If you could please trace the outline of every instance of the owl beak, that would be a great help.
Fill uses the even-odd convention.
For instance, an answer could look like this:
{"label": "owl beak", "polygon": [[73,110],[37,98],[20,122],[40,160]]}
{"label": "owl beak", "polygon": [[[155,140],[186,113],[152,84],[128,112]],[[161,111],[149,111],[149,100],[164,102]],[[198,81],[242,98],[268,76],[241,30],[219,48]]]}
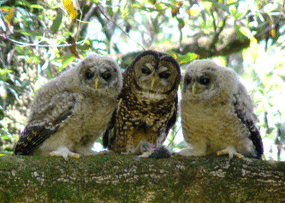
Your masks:
{"label": "owl beak", "polygon": [[100,86],[100,81],[98,77],[96,77],[95,80],[95,88],[97,91],[99,84]]}
{"label": "owl beak", "polygon": [[203,89],[204,88],[198,85],[197,84],[195,81],[192,86],[192,93],[193,95],[197,94],[197,93],[202,91]]}
{"label": "owl beak", "polygon": [[156,80],[156,78],[154,77],[152,77],[151,84],[151,89],[152,91],[155,84]]}

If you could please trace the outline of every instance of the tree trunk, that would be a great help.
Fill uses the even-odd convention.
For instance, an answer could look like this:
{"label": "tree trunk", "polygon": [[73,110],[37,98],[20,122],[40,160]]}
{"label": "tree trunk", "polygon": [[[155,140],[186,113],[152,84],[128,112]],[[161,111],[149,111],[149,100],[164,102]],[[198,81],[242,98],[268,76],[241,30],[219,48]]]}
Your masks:
{"label": "tree trunk", "polygon": [[37,157],[4,155],[0,157],[0,202],[113,202],[201,202],[281,202],[285,202],[285,162],[270,162],[246,158],[240,159],[235,157],[229,161],[228,156],[182,157],[177,157],[166,159],[145,159],[130,155],[107,154],[95,156],[83,157],[66,161],[59,157]]}

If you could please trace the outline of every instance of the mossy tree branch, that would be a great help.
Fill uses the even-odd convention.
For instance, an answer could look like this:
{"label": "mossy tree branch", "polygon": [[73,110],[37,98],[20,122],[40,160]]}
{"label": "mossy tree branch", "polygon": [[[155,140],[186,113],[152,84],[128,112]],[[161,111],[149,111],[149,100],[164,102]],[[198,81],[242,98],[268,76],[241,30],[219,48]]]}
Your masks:
{"label": "mossy tree branch", "polygon": [[269,163],[265,161],[246,158],[242,159],[234,158],[230,161],[227,156],[185,157],[178,157],[167,159],[140,159],[135,156],[108,154],[65,161],[61,158],[49,157],[34,157],[5,155],[0,158],[0,202],[220,202],[285,202],[285,162],[280,162]]}

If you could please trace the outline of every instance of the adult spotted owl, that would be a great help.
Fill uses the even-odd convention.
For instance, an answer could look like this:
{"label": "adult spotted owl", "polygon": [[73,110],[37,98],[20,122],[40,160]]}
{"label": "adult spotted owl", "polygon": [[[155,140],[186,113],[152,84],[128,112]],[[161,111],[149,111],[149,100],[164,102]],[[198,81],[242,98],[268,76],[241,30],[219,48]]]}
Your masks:
{"label": "adult spotted owl", "polygon": [[185,140],[191,147],[182,150],[179,154],[187,156],[198,156],[213,153],[220,155],[228,154],[231,159],[235,155],[240,158],[244,156],[257,158],[261,159],[263,152],[263,145],[262,140],[256,125],[257,117],[253,111],[253,103],[245,88],[238,79],[234,71],[223,67],[220,67],[210,60],[198,60],[191,63],[187,68],[183,81],[181,107],[182,127]]}
{"label": "adult spotted owl", "polygon": [[181,77],[179,64],[173,57],[167,54],[150,50],[139,54],[124,72],[123,87],[118,106],[114,113],[108,128],[104,135],[103,140],[104,147],[118,153],[145,154],[141,156],[148,156],[153,149],[160,147],[166,138],[169,131],[175,123],[177,114],[177,102],[178,104],[177,92]]}
{"label": "adult spotted owl", "polygon": [[111,118],[112,114],[118,103],[118,96],[122,87],[122,75],[120,69],[114,60],[108,57],[95,55],[90,55],[82,60],[78,65],[64,72],[58,77],[55,78],[40,88],[31,107],[31,113],[27,124],[21,135],[14,151],[15,155],[44,155],[61,156],[67,159],[68,156],[73,157],[78,157],[82,155],[96,154],[91,149],[93,144],[106,129]]}

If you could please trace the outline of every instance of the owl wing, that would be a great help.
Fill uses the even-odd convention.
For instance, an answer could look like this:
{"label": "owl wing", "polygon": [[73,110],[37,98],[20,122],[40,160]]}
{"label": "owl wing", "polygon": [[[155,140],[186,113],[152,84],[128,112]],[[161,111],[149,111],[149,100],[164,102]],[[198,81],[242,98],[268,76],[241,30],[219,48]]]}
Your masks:
{"label": "owl wing", "polygon": [[258,117],[254,114],[253,109],[253,103],[250,97],[247,93],[243,85],[239,84],[238,92],[234,95],[234,103],[235,112],[237,116],[248,129],[250,133],[249,139],[252,141],[256,151],[256,158],[261,159],[264,151],[263,149],[263,145],[261,136],[257,127],[255,123]]}
{"label": "owl wing", "polygon": [[166,133],[166,136],[163,141],[163,143],[166,138],[170,130],[175,124],[177,120],[178,104],[178,97],[176,94],[176,96],[173,109],[172,110],[174,111],[172,115],[168,121],[166,128],[165,135]]}
{"label": "owl wing", "polygon": [[33,113],[27,125],[23,131],[15,148],[14,153],[16,155],[29,155],[37,147],[41,144],[52,135],[56,133],[63,121],[67,119],[71,114],[72,116],[72,111],[76,101],[76,99],[74,95],[67,92],[63,92],[65,93],[60,93],[53,96],[50,100],[49,104],[42,103],[43,107],[39,106],[39,108],[41,111]]}
{"label": "owl wing", "polygon": [[115,124],[116,122],[117,108],[116,108],[113,113],[111,119],[105,132],[103,136],[103,146],[104,148],[108,148],[111,149],[111,145],[115,137],[114,130]]}

